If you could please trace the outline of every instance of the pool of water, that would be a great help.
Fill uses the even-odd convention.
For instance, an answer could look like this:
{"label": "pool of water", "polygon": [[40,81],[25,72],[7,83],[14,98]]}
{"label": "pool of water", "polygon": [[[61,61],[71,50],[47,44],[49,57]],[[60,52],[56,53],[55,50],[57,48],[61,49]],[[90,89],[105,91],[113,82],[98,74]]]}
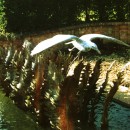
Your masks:
{"label": "pool of water", "polygon": [[[128,108],[114,102],[113,101],[110,105],[108,120],[109,121],[108,124],[109,122],[108,126],[108,130],[130,130],[130,108]],[[99,113],[95,116],[97,117],[95,123],[95,124],[97,127],[98,128],[102,127],[101,126],[101,122],[102,112],[103,108],[102,105],[99,105],[98,110],[97,108],[97,113]]]}
{"label": "pool of water", "polygon": [[[6,97],[2,94],[2,96],[0,92],[0,130],[43,130],[37,126],[35,122],[22,111],[18,109],[15,105],[11,103],[11,100]],[[109,121],[108,128],[107,130],[130,130],[130,108],[125,107],[114,102],[113,101],[110,105],[108,121]],[[94,123],[96,127],[89,129],[86,130],[101,130],[101,119],[103,110],[103,106],[101,102],[100,104],[97,105],[96,113],[97,113],[95,122]],[[81,129],[79,130],[83,130],[85,129]]]}
{"label": "pool of water", "polygon": [[118,130],[122,128],[124,129],[122,130],[129,130],[130,128],[130,108],[126,108],[120,105],[113,102],[111,105],[111,108],[109,112],[109,123],[110,125],[108,126],[113,127],[115,126]]}

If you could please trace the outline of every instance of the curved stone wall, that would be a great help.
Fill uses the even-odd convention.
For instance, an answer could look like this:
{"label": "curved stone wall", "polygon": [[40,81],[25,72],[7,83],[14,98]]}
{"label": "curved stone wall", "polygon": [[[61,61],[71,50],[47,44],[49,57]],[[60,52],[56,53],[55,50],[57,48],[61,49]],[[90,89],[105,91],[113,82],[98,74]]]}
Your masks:
{"label": "curved stone wall", "polygon": [[78,36],[85,35],[83,34],[96,33],[103,34],[114,37],[123,41],[129,44],[130,44],[130,22],[108,22],[106,23],[94,23],[88,24],[88,23],[83,25],[73,26],[61,28],[53,30],[49,30],[34,34],[25,34],[20,37],[22,38],[19,38],[13,41],[0,41],[0,45],[4,46],[9,44],[10,43],[14,44],[20,47],[23,43],[24,39],[27,39],[35,44],[37,44],[41,41],[51,37],[57,34],[72,34]]}
{"label": "curved stone wall", "polygon": [[42,32],[38,34],[32,34],[25,37],[26,38],[29,40],[30,40],[36,44],[43,40],[53,36],[57,34],[73,34],[77,36],[80,36],[85,34],[94,33],[104,34],[110,36],[114,37],[123,41],[129,44],[130,44],[130,22],[112,22],[108,23],[97,23],[87,24],[75,26],[67,27],[54,30],[50,30]]}

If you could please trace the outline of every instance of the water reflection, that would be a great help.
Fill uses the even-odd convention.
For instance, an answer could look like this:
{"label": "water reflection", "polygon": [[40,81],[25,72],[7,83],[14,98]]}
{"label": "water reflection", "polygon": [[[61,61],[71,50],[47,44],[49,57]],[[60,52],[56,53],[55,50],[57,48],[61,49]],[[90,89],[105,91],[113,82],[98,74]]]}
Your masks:
{"label": "water reflection", "polygon": [[[108,130],[129,130],[130,128],[130,108],[123,107],[123,106],[118,104],[114,102],[113,101],[110,105],[108,120],[109,122]],[[97,126],[97,129],[101,128],[101,122],[102,110],[102,108],[103,110],[102,105],[99,105],[98,109],[96,110],[98,111],[96,117],[95,125]]]}
{"label": "water reflection", "polygon": [[[3,96],[3,93],[2,96],[0,91],[0,130],[39,130],[42,128],[39,128],[33,120],[22,111],[20,110],[12,104],[8,98]],[[127,108],[120,105],[114,102],[113,101],[110,105],[109,114],[108,121],[109,119],[109,125],[107,129],[108,130],[129,130],[130,128],[130,108]],[[93,127],[84,127],[78,126],[76,130],[101,130],[101,119],[103,110],[102,101],[97,106],[95,120]]]}
{"label": "water reflection", "polygon": [[130,109],[128,108],[123,107],[120,105],[113,102],[112,104],[111,102],[111,108],[109,112],[109,122],[110,126],[109,124],[110,127],[115,127],[119,130],[121,129],[125,130],[129,130],[130,128]]}

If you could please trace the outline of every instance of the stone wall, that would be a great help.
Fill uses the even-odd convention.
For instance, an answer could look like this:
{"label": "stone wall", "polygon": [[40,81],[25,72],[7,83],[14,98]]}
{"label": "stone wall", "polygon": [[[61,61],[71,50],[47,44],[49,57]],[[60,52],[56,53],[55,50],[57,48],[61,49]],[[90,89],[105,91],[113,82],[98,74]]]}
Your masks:
{"label": "stone wall", "polygon": [[73,34],[77,36],[80,36],[85,34],[94,33],[103,34],[114,37],[123,41],[129,44],[130,44],[130,22],[111,22],[109,23],[97,23],[87,24],[75,26],[67,27],[54,30],[50,30],[42,32],[38,34],[35,34],[27,35],[25,38],[32,41],[32,42],[36,44],[43,40],[51,37],[57,34]]}

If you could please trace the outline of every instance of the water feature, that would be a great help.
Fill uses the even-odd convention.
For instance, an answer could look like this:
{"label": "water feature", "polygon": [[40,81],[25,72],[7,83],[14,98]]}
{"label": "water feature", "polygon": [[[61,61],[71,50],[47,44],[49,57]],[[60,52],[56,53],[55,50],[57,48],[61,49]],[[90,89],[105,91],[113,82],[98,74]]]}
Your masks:
{"label": "water feature", "polygon": [[[33,120],[31,120],[29,116],[25,115],[25,113],[24,113],[16,107],[10,101],[7,97],[3,97],[3,94],[0,93],[0,126],[0,130],[18,130],[16,129],[23,130],[40,130]],[[109,118],[108,116],[109,123],[108,130],[129,130],[130,128],[130,108],[128,108],[114,102],[111,102],[109,112]],[[96,117],[96,121],[94,123],[96,127],[95,128],[96,130],[100,130],[101,128],[101,122],[102,112],[103,108],[101,103],[97,105],[96,113],[97,113]],[[5,109],[5,105],[6,103],[6,107]],[[7,110],[8,108],[8,112]]]}
{"label": "water feature", "polygon": [[[122,105],[117,103],[113,101],[113,102],[110,103],[110,106],[108,120],[109,121],[108,124],[109,122],[108,126],[108,130],[129,130],[130,128],[130,108],[123,106]],[[100,129],[101,125],[101,121],[102,113],[103,108],[101,104],[99,104],[97,111],[96,119],[95,124],[97,127],[98,128]]]}
{"label": "water feature", "polygon": [[116,103],[112,102],[110,107],[109,116],[109,126],[110,128],[114,128],[120,130],[121,129],[125,130],[129,130],[130,128],[130,109],[122,106]]}
{"label": "water feature", "polygon": [[[56,124],[57,119],[60,119],[62,125],[61,130],[67,130],[63,128],[66,120],[66,126],[71,130],[70,126],[73,121],[70,124],[67,122],[72,121],[67,117],[74,109],[74,108],[79,111],[86,116],[86,114],[82,113],[82,108],[85,108],[85,112],[88,111],[86,107],[88,107],[91,100],[92,108],[96,106],[95,112],[96,111],[94,116],[96,119],[93,126],[97,129],[101,129],[101,119],[103,111],[103,102],[98,103],[97,106],[92,102],[95,101],[96,103],[98,98],[92,98],[97,96],[95,92],[99,93],[95,89],[96,82],[99,77],[100,68],[101,60],[97,61],[98,64],[95,65],[97,69],[92,69],[96,73],[91,73],[91,66],[89,63],[87,67],[85,67],[85,73],[80,74],[83,69],[84,65],[80,62],[78,67],[76,67],[74,76],[66,76],[66,75],[66,71],[63,73],[59,73],[64,65],[64,70],[68,69],[65,64],[68,63],[68,67],[72,57],[68,57],[62,54],[58,54],[56,62],[55,58],[51,56],[52,59],[50,63],[44,61],[49,60],[42,57],[39,57],[41,61],[43,61],[48,64],[43,65],[30,57],[30,54],[23,50],[23,52],[19,53],[15,53],[12,58],[8,57],[3,58],[0,66],[1,74],[1,79],[0,85],[8,97],[10,97],[17,106],[21,108],[25,108],[35,114],[35,119],[40,119],[38,120],[44,127],[47,123],[47,128],[50,126],[55,126],[54,130],[58,130],[56,129],[59,124]],[[0,110],[1,114],[0,117],[1,125],[1,129],[14,130],[36,130],[41,129],[37,125],[35,120],[34,120],[24,112],[17,108],[12,102],[9,98],[5,97],[1,91],[0,93]],[[126,130],[130,128],[130,120],[129,122],[130,114],[130,109],[124,107],[112,102],[110,106],[109,116],[108,118],[109,122],[108,126],[108,130],[126,129]],[[64,73],[65,77],[64,82],[60,87],[60,91],[58,85],[63,81],[63,75]],[[90,72],[92,76],[88,78],[85,74]],[[79,126],[79,130],[91,130],[84,127],[84,129]],[[80,119],[85,123],[91,120],[85,120],[81,117]],[[84,80],[80,80],[82,84],[78,84],[81,76],[85,79]],[[67,109],[69,103],[69,111],[66,115]],[[77,92],[81,93],[80,94],[78,99],[77,96]],[[76,121],[75,114],[72,118]],[[85,86],[87,81],[90,85]],[[43,77],[42,69],[45,72]],[[82,100],[83,105],[79,106]],[[38,68],[33,67],[38,64]],[[55,106],[59,107],[57,111]],[[21,56],[21,59],[16,59]],[[77,81],[74,86],[74,81]],[[61,102],[58,105],[57,101]],[[76,104],[79,109],[76,109]],[[85,104],[87,99],[89,101]],[[37,111],[41,113],[34,113]],[[34,81],[37,81],[35,85]],[[65,100],[64,97],[68,97]],[[56,118],[60,116],[62,118]],[[43,80],[45,82],[43,85]],[[77,111],[73,112],[78,113]],[[44,68],[40,68],[41,66]],[[75,128],[74,124],[72,124]],[[90,117],[90,115],[87,116]]]}

